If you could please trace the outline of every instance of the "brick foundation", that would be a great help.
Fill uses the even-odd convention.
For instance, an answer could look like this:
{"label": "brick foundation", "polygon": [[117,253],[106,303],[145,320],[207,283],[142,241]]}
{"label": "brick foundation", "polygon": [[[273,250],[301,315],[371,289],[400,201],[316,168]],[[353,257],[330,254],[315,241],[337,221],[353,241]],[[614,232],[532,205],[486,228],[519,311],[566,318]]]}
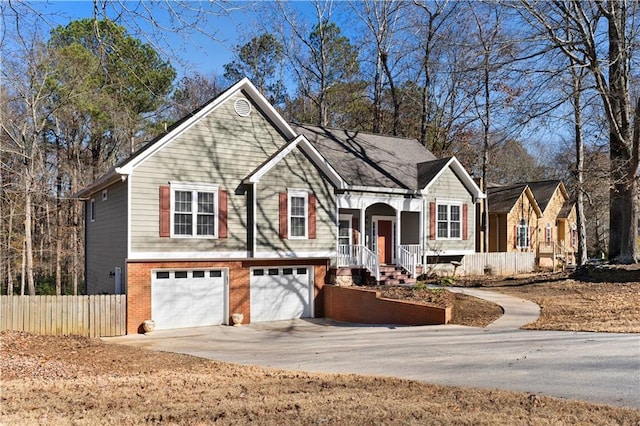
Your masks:
{"label": "brick foundation", "polygon": [[[191,269],[195,268],[210,269],[227,269],[229,276],[229,315],[238,312],[243,314],[245,323],[250,323],[250,268],[261,266],[280,266],[295,265],[314,266],[315,273],[314,278],[314,312],[316,317],[324,316],[323,301],[323,289],[328,268],[328,259],[281,259],[255,260],[222,261],[129,261],[127,265],[127,334],[144,333],[142,326],[144,320],[151,319],[151,271],[157,269]],[[228,324],[233,323],[228,317]]]}

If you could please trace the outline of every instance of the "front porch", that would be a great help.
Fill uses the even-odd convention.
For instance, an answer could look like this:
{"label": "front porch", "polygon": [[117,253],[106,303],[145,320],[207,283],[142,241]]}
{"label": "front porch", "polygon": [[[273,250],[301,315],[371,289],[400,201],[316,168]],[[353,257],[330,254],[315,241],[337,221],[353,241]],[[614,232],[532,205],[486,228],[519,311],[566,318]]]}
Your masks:
{"label": "front porch", "polygon": [[424,239],[424,219],[423,200],[419,198],[387,198],[384,203],[377,199],[366,200],[366,197],[360,197],[356,200],[361,204],[358,208],[352,208],[353,199],[343,199],[339,211],[339,223],[336,267],[367,271],[371,278],[377,282],[402,283],[415,282],[415,278],[420,271],[423,263],[423,252],[421,243]]}

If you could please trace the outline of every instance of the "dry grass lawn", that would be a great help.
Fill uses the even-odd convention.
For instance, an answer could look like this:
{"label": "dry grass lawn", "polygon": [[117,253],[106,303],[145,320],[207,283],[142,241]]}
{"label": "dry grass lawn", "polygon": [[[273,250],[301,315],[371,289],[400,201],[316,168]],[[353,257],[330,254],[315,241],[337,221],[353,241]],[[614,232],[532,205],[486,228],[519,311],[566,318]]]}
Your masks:
{"label": "dry grass lawn", "polygon": [[0,368],[2,379],[0,425],[35,425],[234,424],[281,425],[286,424],[359,425],[363,424],[476,425],[514,424],[539,425],[587,424],[598,425],[640,425],[640,411],[521,393],[436,386],[405,380],[348,375],[298,373],[234,365],[177,354],[154,352],[132,347],[105,343],[99,340],[76,337],[54,337],[5,332],[1,333]]}
{"label": "dry grass lawn", "polygon": [[[2,332],[0,336],[0,425],[32,425],[237,424],[281,425],[286,424],[357,425],[363,424],[476,425],[514,424],[539,425],[640,425],[640,411],[522,393],[439,386],[398,379],[361,376],[299,373],[234,365],[177,354],[156,352],[79,337],[38,336],[14,332]],[[535,329],[640,333],[640,283],[589,283],[566,280],[539,284],[508,286],[491,285],[490,289],[534,301],[542,307],[540,319],[526,327]],[[454,306],[454,323],[483,326],[498,318],[501,308],[469,297],[460,298],[447,292],[394,290],[388,296]]]}
{"label": "dry grass lawn", "polygon": [[530,300],[540,305],[541,309],[541,315],[538,321],[523,327],[527,329],[578,331],[640,333],[640,283],[594,283],[569,280],[517,286],[492,287],[491,291],[496,291]]}

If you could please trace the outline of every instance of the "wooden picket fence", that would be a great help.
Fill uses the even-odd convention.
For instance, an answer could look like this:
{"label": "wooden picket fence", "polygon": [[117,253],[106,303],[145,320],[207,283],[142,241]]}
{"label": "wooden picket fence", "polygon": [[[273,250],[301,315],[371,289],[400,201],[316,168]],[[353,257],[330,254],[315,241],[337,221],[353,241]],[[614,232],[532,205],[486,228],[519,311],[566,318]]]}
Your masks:
{"label": "wooden picket fence", "polygon": [[505,276],[533,272],[536,268],[535,253],[531,252],[501,252],[499,253],[476,253],[469,255],[465,255],[459,270],[463,275],[474,275],[478,276],[487,274],[499,276]]}
{"label": "wooden picket fence", "polygon": [[8,330],[21,331],[47,335],[78,335],[92,337],[108,337],[126,335],[126,295],[92,295],[90,296],[0,296],[0,331]]}

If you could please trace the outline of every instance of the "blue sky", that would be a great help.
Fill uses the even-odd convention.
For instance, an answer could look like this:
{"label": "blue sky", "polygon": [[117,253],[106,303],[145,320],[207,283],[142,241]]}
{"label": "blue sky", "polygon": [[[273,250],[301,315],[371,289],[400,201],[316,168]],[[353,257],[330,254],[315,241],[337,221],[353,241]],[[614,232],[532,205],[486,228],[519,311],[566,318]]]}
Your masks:
{"label": "blue sky", "polygon": [[[137,36],[146,42],[152,42],[162,55],[169,59],[177,70],[179,76],[195,71],[208,75],[215,73],[221,75],[223,71],[223,65],[233,60],[233,50],[235,46],[246,41],[259,27],[260,16],[258,12],[251,10],[246,2],[232,2],[230,11],[224,16],[209,15],[207,23],[202,27],[208,34],[193,30],[179,33],[163,32],[165,41],[147,40],[142,36]],[[42,29],[47,34],[54,26],[67,24],[73,20],[93,17],[93,1],[79,0],[77,1],[32,1],[28,3],[35,13],[44,14],[47,25]],[[167,12],[148,3],[153,11],[153,17],[162,25],[171,26]],[[303,13],[309,12],[310,3],[301,1],[290,3]],[[150,26],[144,19],[139,19],[135,22],[141,26],[140,30],[150,33]],[[193,2],[194,6],[213,8],[207,1]],[[130,33],[135,33],[136,29],[122,21],[118,22],[127,27]],[[125,4],[136,5],[138,1]],[[171,51],[166,47],[170,46]]]}

